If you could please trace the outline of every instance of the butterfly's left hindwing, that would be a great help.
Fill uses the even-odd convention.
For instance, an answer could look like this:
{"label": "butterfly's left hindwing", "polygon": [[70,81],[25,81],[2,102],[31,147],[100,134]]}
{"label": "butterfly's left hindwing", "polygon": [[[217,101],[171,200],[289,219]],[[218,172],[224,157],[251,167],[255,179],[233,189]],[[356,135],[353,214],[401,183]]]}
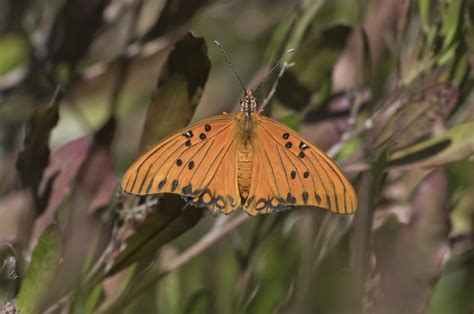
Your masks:
{"label": "butterfly's left hindwing", "polygon": [[125,192],[137,195],[146,195],[160,193],[173,193],[182,195],[187,201],[196,206],[208,208],[213,211],[229,213],[240,207],[240,199],[236,179],[236,130],[237,126],[235,114],[227,114],[208,119],[176,132],[163,140],[144,153],[127,171],[122,182],[122,187]]}
{"label": "butterfly's left hindwing", "polygon": [[254,148],[255,152],[251,186],[248,198],[243,208],[251,215],[283,210],[291,206],[308,205],[324,208],[340,214],[351,214],[356,210],[357,198],[352,186],[334,162],[321,151],[300,135],[283,124],[263,116],[259,116],[255,125],[256,135],[254,142]]}

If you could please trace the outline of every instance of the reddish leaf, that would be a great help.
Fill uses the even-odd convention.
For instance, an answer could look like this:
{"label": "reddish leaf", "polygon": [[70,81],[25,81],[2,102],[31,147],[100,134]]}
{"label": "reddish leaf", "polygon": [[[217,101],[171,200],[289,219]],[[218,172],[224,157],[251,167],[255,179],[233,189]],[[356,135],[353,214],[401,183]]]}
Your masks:
{"label": "reddish leaf", "polygon": [[380,276],[380,282],[375,300],[375,312],[396,312],[423,313],[431,291],[432,282],[440,275],[448,249],[448,238],[450,227],[448,200],[449,191],[446,173],[442,169],[433,171],[420,182],[412,200],[412,215],[408,225],[385,224],[374,236],[377,271]]}
{"label": "reddish leaf", "polygon": [[[91,140],[87,137],[82,137],[67,143],[52,153],[50,162],[44,173],[42,181],[40,185],[39,193],[46,199],[48,199],[47,206],[44,213],[37,220],[35,224],[34,239],[40,236],[47,226],[54,222],[54,218],[58,208],[71,191],[72,182],[76,179],[79,170],[85,160],[91,145]],[[47,193],[50,197],[46,197]]]}
{"label": "reddish leaf", "polygon": [[390,150],[402,147],[414,142],[424,136],[430,133],[436,122],[442,122],[448,115],[457,101],[458,95],[458,89],[447,81],[446,83],[438,83],[412,92],[402,91],[389,98],[373,116],[374,130],[374,148],[379,149],[390,146]]}

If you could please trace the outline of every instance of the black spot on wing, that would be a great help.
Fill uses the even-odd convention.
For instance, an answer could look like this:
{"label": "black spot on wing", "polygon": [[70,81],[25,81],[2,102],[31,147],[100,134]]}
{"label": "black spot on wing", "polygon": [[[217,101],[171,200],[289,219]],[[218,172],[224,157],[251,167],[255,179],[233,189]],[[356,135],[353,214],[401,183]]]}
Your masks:
{"label": "black spot on wing", "polygon": [[147,194],[149,194],[154,184],[154,178],[155,180],[154,176],[150,181],[147,188]]}
{"label": "black spot on wing", "polygon": [[165,177],[164,179],[160,181],[158,185],[158,189],[162,189],[165,185],[167,181],[167,180]]}
{"label": "black spot on wing", "polygon": [[306,144],[302,141],[301,140],[299,147],[301,150],[304,150],[308,148],[308,145]]}
{"label": "black spot on wing", "polygon": [[291,204],[297,203],[296,202],[296,198],[289,192],[288,192],[286,200],[286,203]]}
{"label": "black spot on wing", "polygon": [[291,175],[291,179],[295,179],[296,177],[296,171],[293,170],[292,172],[291,170],[291,174],[289,175]]}
{"label": "black spot on wing", "polygon": [[322,200],[319,194],[315,193],[315,198],[319,206],[319,204],[320,204]]}
{"label": "black spot on wing", "polygon": [[309,197],[308,192],[306,192],[306,191],[302,193],[302,198],[305,204],[307,204],[308,200]]}
{"label": "black spot on wing", "polygon": [[184,194],[188,194],[186,195],[192,194],[192,186],[193,185],[190,184],[186,185],[186,186],[182,188],[182,193]]}
{"label": "black spot on wing", "polygon": [[174,192],[176,189],[178,185],[178,180],[173,180],[171,187],[171,191]]}

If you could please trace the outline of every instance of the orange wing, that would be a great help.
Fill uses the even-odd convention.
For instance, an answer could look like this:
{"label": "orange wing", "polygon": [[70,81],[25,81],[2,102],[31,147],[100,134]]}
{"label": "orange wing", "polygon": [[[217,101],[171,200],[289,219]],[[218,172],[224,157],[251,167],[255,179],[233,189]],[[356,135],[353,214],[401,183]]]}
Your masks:
{"label": "orange wing", "polygon": [[122,181],[122,187],[125,192],[137,195],[146,195],[160,193],[173,193],[181,195],[193,206],[206,207],[213,211],[229,213],[241,206],[237,182],[236,139],[237,119],[235,114],[226,114],[207,119],[176,132],[163,140],[144,153],[127,171]]}
{"label": "orange wing", "polygon": [[353,188],[336,164],[326,155],[299,134],[286,126],[274,120],[259,115],[256,127],[256,139],[254,145],[255,153],[252,176],[252,182],[248,198],[243,207],[249,214],[265,213],[287,209],[289,206],[310,205],[327,209],[340,214],[351,214],[356,210],[357,198]]}

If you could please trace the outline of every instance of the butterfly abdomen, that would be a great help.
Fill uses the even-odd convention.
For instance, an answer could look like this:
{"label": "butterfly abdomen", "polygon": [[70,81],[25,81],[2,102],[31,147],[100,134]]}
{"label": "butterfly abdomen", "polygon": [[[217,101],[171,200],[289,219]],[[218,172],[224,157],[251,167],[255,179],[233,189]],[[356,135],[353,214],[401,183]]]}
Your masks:
{"label": "butterfly abdomen", "polygon": [[238,157],[237,161],[238,165],[237,169],[238,185],[241,197],[245,200],[247,198],[249,193],[250,187],[252,170],[253,162],[253,153],[251,148],[249,144],[243,143],[240,148],[238,152]]}

